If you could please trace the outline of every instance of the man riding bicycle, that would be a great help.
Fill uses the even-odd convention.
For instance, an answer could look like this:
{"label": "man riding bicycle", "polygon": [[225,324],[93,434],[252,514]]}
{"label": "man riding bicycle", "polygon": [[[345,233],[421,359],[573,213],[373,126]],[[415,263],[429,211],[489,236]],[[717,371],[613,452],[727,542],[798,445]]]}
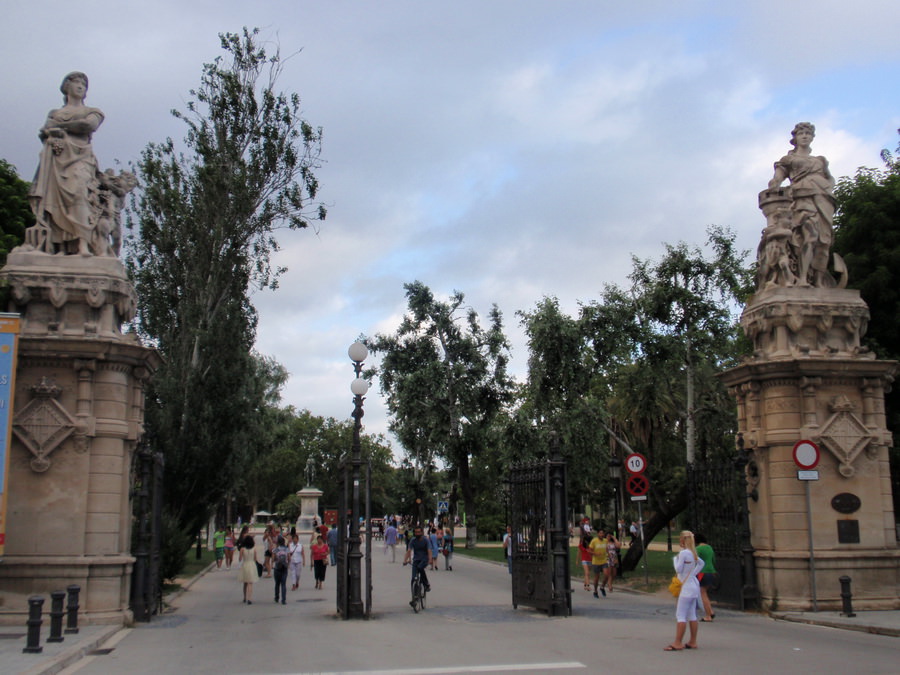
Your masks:
{"label": "man riding bicycle", "polygon": [[[409,542],[403,563],[405,566],[412,558],[412,576],[411,581],[414,582],[417,574],[421,575],[421,581],[426,592],[430,592],[430,586],[426,575],[425,570],[432,563],[432,555],[430,542],[423,537],[423,530],[421,526],[414,527],[414,536]],[[409,602],[413,605],[414,601]]]}

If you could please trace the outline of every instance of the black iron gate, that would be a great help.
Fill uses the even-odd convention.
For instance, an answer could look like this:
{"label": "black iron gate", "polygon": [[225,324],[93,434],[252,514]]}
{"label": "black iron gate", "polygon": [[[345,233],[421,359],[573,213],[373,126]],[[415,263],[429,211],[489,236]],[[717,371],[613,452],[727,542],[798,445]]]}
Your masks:
{"label": "black iron gate", "polygon": [[704,534],[715,552],[716,567],[720,580],[719,588],[709,591],[710,597],[720,602],[744,609],[755,605],[757,597],[755,567],[751,542],[747,506],[747,483],[742,462],[714,464],[696,463],[688,467],[689,514],[691,531]]}
{"label": "black iron gate", "polygon": [[564,461],[556,458],[546,461],[512,466],[509,477],[509,523],[512,531],[510,551],[511,561],[513,606],[524,605],[545,611],[552,616],[571,616],[571,581],[569,567],[569,550],[566,520],[566,466]]}
{"label": "black iron gate", "polygon": [[135,529],[133,538],[135,561],[132,572],[131,607],[136,621],[150,621],[152,615],[162,613],[162,585],[159,576],[161,539],[164,460],[161,453],[153,452],[146,443],[142,443],[135,454],[134,488],[132,493],[135,499]]}

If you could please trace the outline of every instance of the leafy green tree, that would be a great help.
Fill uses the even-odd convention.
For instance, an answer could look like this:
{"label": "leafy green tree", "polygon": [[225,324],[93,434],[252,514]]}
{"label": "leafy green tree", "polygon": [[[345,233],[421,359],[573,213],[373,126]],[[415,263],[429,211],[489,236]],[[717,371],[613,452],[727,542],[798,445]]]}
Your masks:
{"label": "leafy green tree", "polygon": [[[427,286],[417,281],[404,285],[409,309],[395,335],[377,335],[366,343],[382,357],[379,375],[381,389],[386,398],[392,428],[419,467],[427,466],[432,456],[440,457],[457,474],[467,519],[467,547],[474,546],[477,540],[477,502],[470,461],[481,454],[488,445],[493,426],[511,397],[512,383],[506,372],[509,348],[503,330],[501,313],[495,305],[488,314],[488,327],[483,327],[475,310],[465,306],[464,294],[456,290],[447,302],[438,300]],[[420,475],[417,498],[429,496],[422,492],[424,477]]]}
{"label": "leafy green tree", "polygon": [[[635,259],[629,291],[608,287],[602,304],[585,308],[588,323],[599,332],[591,338],[598,371],[607,374],[603,387],[609,391],[605,407],[618,439],[648,457],[651,492],[656,511],[645,527],[650,539],[688,505],[683,466],[698,459],[717,459],[731,454],[736,426],[735,407],[716,375],[722,368],[737,364],[741,345],[736,315],[740,304],[748,295],[752,284],[751,270],[745,264],[747,253],[734,249],[734,234],[719,228],[710,228],[707,244],[711,254],[685,244],[667,245],[665,255],[656,262]],[[612,352],[602,343],[610,339],[610,333],[629,337],[630,362],[622,360],[620,348]],[[624,569],[633,569],[641,553],[636,546],[623,560]],[[611,321],[617,316],[625,325]]]}
{"label": "leafy green tree", "polygon": [[7,253],[23,242],[25,229],[33,225],[35,220],[28,201],[28,194],[29,184],[21,179],[12,165],[5,160],[0,159],[0,266],[5,265]]}
{"label": "leafy green tree", "polygon": [[259,373],[250,351],[255,341],[256,315],[249,296],[252,288],[275,288],[281,270],[272,268],[271,255],[279,248],[275,235],[279,228],[302,228],[326,215],[316,201],[321,132],[301,118],[299,95],[280,93],[275,88],[284,63],[277,50],[271,55],[258,44],[257,29],[220,35],[225,55],[204,66],[200,82],[184,112],[172,111],[188,127],[182,152],[171,139],[148,145],[135,169],[141,184],[127,223],[131,231],[127,260],[140,300],[135,328],[166,357],[148,392],[147,434],[166,457],[166,499],[181,523],[196,526],[233,485],[247,461],[255,454],[257,412],[266,402],[260,398]]}
{"label": "leafy green tree", "polygon": [[[900,360],[900,249],[900,143],[895,155],[886,149],[882,151],[883,169],[861,167],[853,177],[842,177],[835,188],[836,204],[834,250],[842,256],[848,268],[849,287],[858,289],[869,307],[871,317],[865,339],[867,345],[882,359]],[[900,512],[900,391],[895,387],[886,397],[887,427],[894,431],[894,442],[890,455],[895,512]]]}
{"label": "leafy green tree", "polygon": [[507,463],[527,458],[545,458],[550,450],[552,432],[559,439],[561,453],[567,458],[570,506],[580,511],[584,504],[602,502],[609,498],[611,489],[606,479],[609,456],[606,450],[606,433],[601,423],[602,400],[596,397],[596,376],[589,351],[588,335],[582,317],[572,317],[561,312],[557,298],[543,298],[532,311],[518,312],[527,337],[529,352],[527,381],[520,391],[518,409],[511,418],[504,437]]}

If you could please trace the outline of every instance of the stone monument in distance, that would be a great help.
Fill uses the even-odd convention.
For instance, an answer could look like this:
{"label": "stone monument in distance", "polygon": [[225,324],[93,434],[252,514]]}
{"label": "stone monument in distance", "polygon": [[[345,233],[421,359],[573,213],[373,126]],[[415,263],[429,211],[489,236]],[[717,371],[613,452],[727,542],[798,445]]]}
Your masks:
{"label": "stone monument in distance", "polygon": [[305,486],[295,494],[301,498],[301,512],[296,523],[296,529],[301,535],[310,534],[314,531],[314,522],[321,526],[324,522],[319,513],[319,500],[324,493],[314,486],[315,478],[315,463],[313,458],[309,456],[305,468]]}
{"label": "stone monument in distance", "polygon": [[126,196],[136,183],[133,174],[101,171],[91,148],[92,135],[104,120],[103,112],[84,104],[89,79],[81,72],[67,74],[61,86],[65,105],[50,112],[38,135],[42,145],[39,166],[28,196],[37,223],[26,231],[26,243],[11,252],[0,276],[11,292],[9,311],[21,314],[10,458],[6,555],[0,565],[0,622],[22,624],[28,609],[27,597],[80,585],[81,620],[90,623],[129,623],[132,615],[128,605],[133,559],[131,552],[131,517],[132,457],[143,432],[144,384],[160,364],[157,352],[141,345],[135,335],[122,333],[122,323],[135,317],[136,294],[118,257],[121,240],[120,213]]}
{"label": "stone monument in distance", "polygon": [[[748,467],[750,524],[761,604],[768,610],[841,609],[841,576],[851,577],[854,609],[900,609],[900,556],[895,529],[888,454],[891,438],[885,422],[884,399],[897,370],[897,362],[878,361],[861,343],[870,313],[858,291],[846,289],[847,273],[841,258],[831,254],[835,183],[825,158],[810,153],[815,130],[810,123],[799,123],[792,132],[793,150],[776,162],[774,176],[758,199],[767,223],[759,246],[757,289],[742,313],[741,323],[755,350],[743,364],[722,375],[737,403],[739,431],[750,456]],[[819,448],[818,479],[809,481],[809,510],[806,498],[807,481],[802,481],[792,451],[800,440],[812,441]],[[831,257],[835,276],[828,270]]]}

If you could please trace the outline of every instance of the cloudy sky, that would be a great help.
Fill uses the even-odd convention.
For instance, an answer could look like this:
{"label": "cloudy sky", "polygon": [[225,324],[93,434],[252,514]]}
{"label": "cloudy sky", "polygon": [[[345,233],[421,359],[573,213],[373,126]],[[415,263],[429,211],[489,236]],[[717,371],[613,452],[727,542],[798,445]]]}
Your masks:
{"label": "cloudy sky", "polygon": [[[733,228],[743,248],[755,250],[764,221],[755,203],[798,120],[818,126],[814,152],[828,156],[835,176],[851,175],[860,165],[878,166],[881,148],[896,148],[900,123],[900,16],[896,0],[641,1],[491,0],[345,2],[336,0],[155,0],[133,3],[10,0],[5,3],[2,84],[5,117],[0,152],[28,180],[37,167],[38,133],[48,110],[62,104],[58,86],[67,71],[82,70],[90,76],[88,104],[103,109],[107,120],[94,136],[94,149],[102,168],[134,162],[147,142],[183,137],[184,128],[168,111],[182,107],[199,80],[202,64],[221,54],[217,34],[256,26],[290,58],[279,85],[302,96],[304,116],[325,133],[320,192],[330,213],[319,232],[284,233],[279,262],[290,267],[278,291],[253,296],[261,315],[258,349],[284,364],[292,375],[283,402],[345,420],[352,409],[352,369],[345,350],[358,335],[392,331],[406,307],[402,284],[418,278],[442,296],[458,288],[483,316],[494,302],[502,309],[513,346],[513,372],[523,379],[528,358],[515,311],[532,308],[542,296],[556,296],[567,310],[597,297],[605,282],[624,283],[631,256],[658,257],[664,242],[702,244],[710,223]],[[365,424],[369,432],[385,431],[387,423],[377,387],[367,397]]]}

